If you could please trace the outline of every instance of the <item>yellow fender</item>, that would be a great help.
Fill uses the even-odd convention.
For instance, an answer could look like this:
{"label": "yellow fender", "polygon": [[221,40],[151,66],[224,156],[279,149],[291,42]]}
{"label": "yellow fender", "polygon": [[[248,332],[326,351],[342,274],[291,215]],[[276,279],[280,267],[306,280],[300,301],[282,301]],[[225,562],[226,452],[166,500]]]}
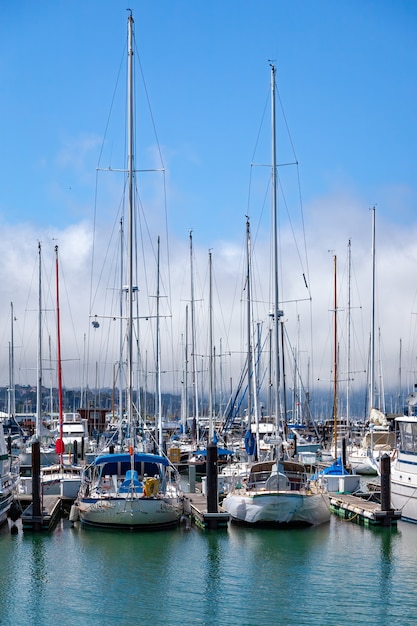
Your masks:
{"label": "yellow fender", "polygon": [[158,479],[153,477],[150,477],[146,479],[144,487],[144,493],[146,497],[148,497],[157,496],[159,487],[159,483]]}

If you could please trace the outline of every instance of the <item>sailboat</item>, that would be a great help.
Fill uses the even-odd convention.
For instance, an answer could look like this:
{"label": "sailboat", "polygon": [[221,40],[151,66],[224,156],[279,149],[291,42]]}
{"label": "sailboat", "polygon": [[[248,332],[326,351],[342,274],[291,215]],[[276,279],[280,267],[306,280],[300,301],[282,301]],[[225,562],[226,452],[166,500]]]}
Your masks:
{"label": "sailboat", "polygon": [[63,498],[74,500],[78,493],[81,483],[81,476],[83,469],[81,465],[69,463],[64,463],[65,442],[63,432],[63,400],[62,377],[61,345],[60,328],[59,280],[58,247],[56,244],[55,249],[56,281],[56,302],[57,316],[58,376],[59,427],[59,435],[55,443],[56,452],[59,456],[59,463],[41,468],[41,480],[42,490],[44,494],[53,495],[59,495]]}
{"label": "sailboat", "polygon": [[136,439],[136,426],[133,414],[133,257],[133,146],[133,28],[134,20],[131,11],[128,18],[128,174],[129,221],[128,234],[128,259],[127,263],[128,277],[127,295],[128,303],[127,328],[127,415],[129,430],[128,447],[126,451],[98,455],[84,473],[83,479],[76,503],[77,510],[74,515],[78,515],[82,524],[93,527],[139,530],[154,530],[178,525],[183,511],[183,502],[178,473],[163,453],[160,440],[159,454],[150,453],[140,448]]}
{"label": "sailboat", "polygon": [[[19,453],[20,461],[21,479],[19,487],[21,493],[25,495],[32,495],[32,443],[36,441],[40,443],[40,461],[42,467],[51,465],[59,462],[59,456],[56,451],[54,443],[56,436],[56,432],[52,429],[46,427],[42,422],[42,323],[42,252],[41,243],[38,241],[38,325],[37,348],[37,393],[36,410],[35,431],[33,435],[20,449]],[[11,372],[13,372],[13,357],[11,360]]]}
{"label": "sailboat", "polygon": [[276,459],[269,461],[252,463],[247,481],[238,481],[228,492],[222,503],[223,510],[229,513],[233,522],[257,526],[287,527],[294,526],[311,526],[328,522],[330,518],[329,498],[327,492],[319,485],[309,482],[304,466],[300,463],[282,459],[283,442],[279,433],[280,402],[279,398],[280,378],[279,347],[279,333],[280,317],[278,291],[278,250],[276,161],[275,130],[275,66],[271,63],[272,154],[272,201],[274,233],[274,303],[273,318],[274,324],[275,398],[275,431]]}
{"label": "sailboat", "polygon": [[380,473],[380,457],[387,452],[390,456],[395,448],[396,440],[396,434],[389,426],[387,418],[375,400],[375,279],[375,206],[372,210],[372,313],[371,322],[370,355],[369,412],[369,427],[365,433],[359,445],[351,448],[349,451],[349,462],[351,466],[358,474],[371,475],[375,475]]}
{"label": "sailboat", "polygon": [[354,473],[349,472],[343,460],[343,454],[338,458],[339,437],[340,431],[339,429],[340,423],[338,419],[338,352],[337,348],[338,342],[337,317],[337,258],[335,254],[333,258],[334,272],[334,321],[333,384],[334,388],[333,393],[333,454],[334,462],[329,466],[319,470],[314,474],[313,478],[317,480],[322,481],[330,492],[339,492],[352,493],[359,490],[360,486],[360,476]]}

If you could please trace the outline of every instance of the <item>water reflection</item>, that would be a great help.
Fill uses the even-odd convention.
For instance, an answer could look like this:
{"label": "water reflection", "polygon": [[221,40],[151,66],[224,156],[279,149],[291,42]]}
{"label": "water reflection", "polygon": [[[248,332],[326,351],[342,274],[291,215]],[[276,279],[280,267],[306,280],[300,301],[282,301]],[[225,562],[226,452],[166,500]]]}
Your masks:
{"label": "water reflection", "polygon": [[43,614],[45,609],[46,591],[46,587],[48,582],[47,565],[46,560],[44,540],[43,536],[38,534],[34,534],[30,537],[31,541],[31,546],[29,568],[29,593],[27,598],[28,604],[28,615],[33,619]]}
{"label": "water reflection", "polygon": [[399,538],[399,531],[395,528],[383,528],[379,529],[375,529],[380,536],[381,543],[380,550],[380,589],[381,601],[387,602],[391,602],[392,586],[392,581],[394,570],[394,546]]}

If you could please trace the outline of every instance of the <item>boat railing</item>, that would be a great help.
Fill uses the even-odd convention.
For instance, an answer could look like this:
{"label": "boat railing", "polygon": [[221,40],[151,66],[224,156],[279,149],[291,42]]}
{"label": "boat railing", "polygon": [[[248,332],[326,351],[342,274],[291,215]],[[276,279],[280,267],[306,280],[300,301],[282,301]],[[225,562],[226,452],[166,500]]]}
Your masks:
{"label": "boat railing", "polygon": [[[246,487],[253,491],[264,490],[270,488],[267,485],[267,481],[272,478],[277,477],[276,485],[280,483],[278,479],[278,474],[267,471],[261,471],[259,472],[251,472],[248,478]],[[297,491],[303,488],[307,483],[308,478],[306,472],[286,471],[285,474],[280,474],[279,476],[287,479],[287,488],[291,491]],[[235,477],[235,487],[243,486],[243,482],[240,477]],[[283,486],[285,483],[281,481]],[[283,489],[282,485],[279,489]]]}

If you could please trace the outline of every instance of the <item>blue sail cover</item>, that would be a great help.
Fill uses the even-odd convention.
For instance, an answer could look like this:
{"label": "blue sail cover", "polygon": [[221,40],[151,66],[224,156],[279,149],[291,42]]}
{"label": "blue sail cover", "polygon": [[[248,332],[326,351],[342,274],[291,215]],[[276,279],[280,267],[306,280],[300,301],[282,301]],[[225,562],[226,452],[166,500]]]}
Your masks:
{"label": "blue sail cover", "polygon": [[[119,462],[124,463],[129,462],[130,464],[131,459],[130,454],[126,453],[120,453],[118,454],[108,454],[97,456],[94,461],[94,465],[103,465],[109,463],[117,463]],[[162,456],[152,454],[148,453],[134,453],[134,463],[154,463],[166,466],[170,465],[168,459]]]}
{"label": "blue sail cover", "polygon": [[[218,456],[223,456],[232,455],[234,454],[232,450],[221,448],[217,448],[217,452]],[[208,454],[206,449],[202,449],[200,450],[196,450],[194,454],[197,456],[200,455],[204,457]]]}
{"label": "blue sail cover", "polygon": [[246,431],[244,442],[245,440],[245,449],[248,455],[253,455],[255,454],[256,446],[256,440],[254,434],[249,430]]}
{"label": "blue sail cover", "polygon": [[319,476],[328,475],[334,475],[339,476],[348,475],[349,473],[343,465],[340,456],[333,464],[314,474],[311,478],[314,479],[318,478]]}

